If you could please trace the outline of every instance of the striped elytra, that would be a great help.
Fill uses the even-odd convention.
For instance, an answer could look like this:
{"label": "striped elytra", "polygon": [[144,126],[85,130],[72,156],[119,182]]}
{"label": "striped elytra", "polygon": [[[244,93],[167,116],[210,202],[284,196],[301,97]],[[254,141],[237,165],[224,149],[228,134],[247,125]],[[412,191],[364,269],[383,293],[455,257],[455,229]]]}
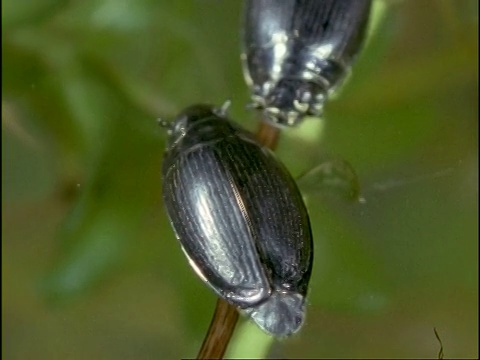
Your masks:
{"label": "striped elytra", "polygon": [[253,106],[261,110],[265,120],[277,125],[292,126],[297,124],[306,116],[320,116],[326,99],[341,83],[360,51],[364,41],[372,0],[247,0],[245,4],[242,43],[242,61],[245,78],[251,90]]}
{"label": "striped elytra", "polygon": [[207,105],[195,105],[182,112],[171,126],[169,144],[163,161],[163,196],[166,209],[172,225],[190,264],[198,275],[221,297],[238,308],[266,332],[275,336],[288,336],[298,331],[304,320],[306,295],[312,267],[313,245],[308,214],[299,191],[292,177],[271,151],[259,145],[251,134],[228,120],[224,114]]}

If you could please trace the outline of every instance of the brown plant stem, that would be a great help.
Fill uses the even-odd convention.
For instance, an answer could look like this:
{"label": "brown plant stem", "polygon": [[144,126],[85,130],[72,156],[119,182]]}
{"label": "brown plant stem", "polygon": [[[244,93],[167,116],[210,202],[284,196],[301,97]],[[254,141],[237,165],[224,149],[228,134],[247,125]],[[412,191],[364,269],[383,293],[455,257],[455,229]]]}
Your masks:
{"label": "brown plant stem", "polygon": [[267,147],[273,151],[276,149],[280,135],[281,130],[280,129],[269,124],[265,122],[260,122],[256,135],[257,139],[261,145]]}
{"label": "brown plant stem", "polygon": [[222,359],[235,328],[239,315],[235,307],[224,300],[219,298],[217,302],[213,317],[203,343],[196,358],[198,359]]}
{"label": "brown plant stem", "polygon": [[[239,315],[235,307],[224,300],[219,298],[217,301],[212,320],[196,359],[223,359],[224,355],[234,331]],[[280,134],[280,129],[274,127],[264,122],[260,122],[256,136],[260,144],[273,150],[276,148]]]}

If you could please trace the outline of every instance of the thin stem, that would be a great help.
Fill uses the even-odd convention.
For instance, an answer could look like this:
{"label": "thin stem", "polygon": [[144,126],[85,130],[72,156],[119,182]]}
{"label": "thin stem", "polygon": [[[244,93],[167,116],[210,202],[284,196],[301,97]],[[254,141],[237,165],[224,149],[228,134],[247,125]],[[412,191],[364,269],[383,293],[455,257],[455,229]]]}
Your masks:
{"label": "thin stem", "polygon": [[[234,331],[239,316],[235,307],[222,299],[218,299],[212,320],[196,359],[222,359],[224,355]],[[274,127],[266,123],[261,122],[257,132],[256,136],[260,144],[274,150],[276,148],[280,134],[280,129]]]}
{"label": "thin stem", "polygon": [[222,299],[218,299],[211,323],[196,359],[222,359],[235,328],[239,316],[235,307]]}
{"label": "thin stem", "polygon": [[269,148],[273,151],[276,149],[280,135],[280,129],[273,126],[265,122],[260,122],[257,132],[256,137],[260,144]]}

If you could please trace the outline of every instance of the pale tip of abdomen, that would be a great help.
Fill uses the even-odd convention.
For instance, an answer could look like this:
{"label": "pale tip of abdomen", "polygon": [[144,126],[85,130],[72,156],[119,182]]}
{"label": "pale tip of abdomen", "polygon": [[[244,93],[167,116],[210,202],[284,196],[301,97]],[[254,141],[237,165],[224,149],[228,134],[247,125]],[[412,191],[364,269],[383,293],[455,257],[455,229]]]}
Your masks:
{"label": "pale tip of abdomen", "polygon": [[244,309],[244,312],[263,330],[269,334],[276,337],[287,337],[297,332],[303,324],[305,315],[305,297],[297,293],[281,291],[274,291],[268,300],[253,308]]}

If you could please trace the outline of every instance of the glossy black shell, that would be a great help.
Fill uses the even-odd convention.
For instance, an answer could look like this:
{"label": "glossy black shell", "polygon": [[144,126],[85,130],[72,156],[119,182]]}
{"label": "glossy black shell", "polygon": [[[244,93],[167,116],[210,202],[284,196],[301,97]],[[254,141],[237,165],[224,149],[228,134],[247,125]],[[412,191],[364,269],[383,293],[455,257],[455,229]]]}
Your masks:
{"label": "glossy black shell", "polygon": [[287,336],[297,331],[303,323],[305,307],[304,302],[312,267],[313,246],[308,214],[296,184],[287,170],[268,149],[261,147],[250,133],[246,132],[207,105],[196,105],[185,110],[174,122],[170,136],[170,143],[163,162],[163,194],[165,206],[174,230],[191,265],[198,275],[220,296],[246,313],[265,331],[276,336]]}
{"label": "glossy black shell", "polygon": [[296,125],[306,115],[321,115],[324,102],[345,76],[360,50],[365,36],[372,0],[247,0],[244,15],[242,60],[245,78],[252,91],[253,106],[263,110],[267,120],[280,125]]}

